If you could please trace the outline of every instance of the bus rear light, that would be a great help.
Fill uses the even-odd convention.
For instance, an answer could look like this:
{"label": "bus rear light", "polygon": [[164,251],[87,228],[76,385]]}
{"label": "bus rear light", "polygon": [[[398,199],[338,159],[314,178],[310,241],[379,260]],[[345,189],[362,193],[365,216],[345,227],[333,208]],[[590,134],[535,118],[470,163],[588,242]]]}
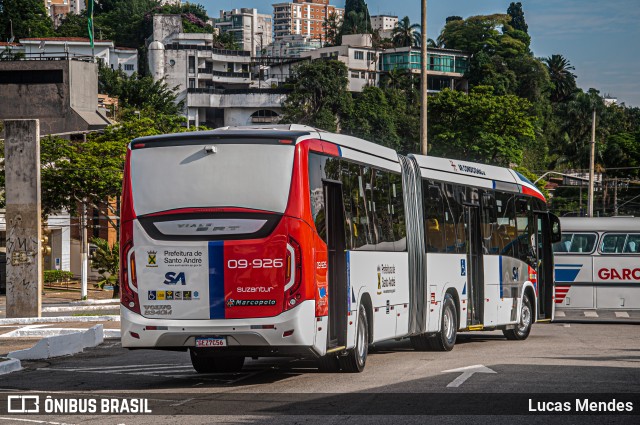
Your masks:
{"label": "bus rear light", "polygon": [[431,295],[431,304],[436,304],[436,300],[435,293],[432,292]]}
{"label": "bus rear light", "polygon": [[138,333],[134,332],[129,331],[131,332],[130,333],[131,337],[138,339],[140,339],[140,337]]}
{"label": "bus rear light", "polygon": [[[137,290],[137,278],[135,270],[135,253],[131,252],[134,244],[130,241],[124,245],[122,252],[123,262],[122,260],[121,280],[120,284],[121,288],[121,304],[132,311],[136,313],[140,314],[140,305]],[[131,253],[129,258],[130,251]]]}
{"label": "bus rear light", "polygon": [[283,333],[283,337],[288,337],[292,335],[293,335],[294,331],[295,330],[288,330]]}
{"label": "bus rear light", "polygon": [[285,284],[284,289],[285,293],[284,304],[284,311],[296,307],[301,300],[300,288],[301,290],[302,272],[302,261],[301,248],[297,241],[290,237],[286,247],[287,252],[286,257]]}

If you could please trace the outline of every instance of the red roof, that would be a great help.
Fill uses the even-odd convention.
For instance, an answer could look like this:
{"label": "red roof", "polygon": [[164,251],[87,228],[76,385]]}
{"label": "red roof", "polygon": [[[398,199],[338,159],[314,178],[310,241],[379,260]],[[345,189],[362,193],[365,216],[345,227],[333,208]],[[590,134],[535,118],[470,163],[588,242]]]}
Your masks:
{"label": "red roof", "polygon": [[13,42],[15,43],[4,42],[0,42],[0,46],[22,46],[20,45],[22,44],[18,43]]}
{"label": "red roof", "polygon": [[137,49],[135,48],[126,47],[122,47],[116,46],[115,49],[118,50],[124,50],[137,51]]}
{"label": "red roof", "polygon": [[[40,38],[22,38],[21,41],[46,41],[79,42],[85,42],[89,43],[91,39],[83,37],[42,37]],[[95,43],[112,43],[112,40],[94,40]]]}

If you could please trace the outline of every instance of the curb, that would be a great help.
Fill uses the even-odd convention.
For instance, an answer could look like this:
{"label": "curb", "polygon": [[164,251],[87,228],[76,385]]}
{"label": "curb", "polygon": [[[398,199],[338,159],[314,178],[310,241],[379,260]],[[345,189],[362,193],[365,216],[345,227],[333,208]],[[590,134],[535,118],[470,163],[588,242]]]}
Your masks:
{"label": "curb", "polygon": [[7,357],[20,360],[37,360],[74,354],[82,352],[86,348],[91,348],[103,343],[104,339],[103,325],[99,324],[83,332],[77,332],[70,334],[46,337],[37,342],[33,347],[27,349],[10,352]]}
{"label": "curb", "polygon": [[91,300],[73,301],[66,303],[72,306],[100,305],[105,304],[112,304],[119,305],[121,300],[117,299],[98,299],[96,300]]}
{"label": "curb", "polygon": [[22,369],[20,360],[11,358],[0,357],[0,375],[2,375],[21,370]]}
{"label": "curb", "polygon": [[45,313],[63,312],[86,311],[117,310],[119,310],[119,304],[107,305],[98,305],[86,305],[66,306],[42,307],[42,312]]}
{"label": "curb", "polygon": [[[39,324],[32,326],[28,326],[0,335],[0,339],[5,339],[26,338],[28,339],[41,338],[64,335],[68,335],[86,331],[86,329],[76,328],[41,328]],[[104,339],[119,339],[121,336],[121,331],[118,329],[104,329],[103,331]]]}
{"label": "curb", "polygon": [[70,316],[48,317],[26,318],[0,318],[0,325],[25,324],[23,325],[43,323],[55,323],[78,322],[89,322],[120,321],[120,315],[105,315],[101,316]]}

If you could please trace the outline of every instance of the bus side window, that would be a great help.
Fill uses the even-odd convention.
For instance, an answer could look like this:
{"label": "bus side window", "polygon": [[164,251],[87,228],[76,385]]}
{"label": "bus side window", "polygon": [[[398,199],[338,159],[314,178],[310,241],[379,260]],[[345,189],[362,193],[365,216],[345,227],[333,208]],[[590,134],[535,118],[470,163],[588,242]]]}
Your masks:
{"label": "bus side window", "polygon": [[401,174],[391,173],[390,176],[390,189],[393,225],[394,247],[396,252],[406,251],[406,229],[403,192]]}
{"label": "bus side window", "polygon": [[423,180],[423,194],[425,218],[425,239],[427,252],[446,252],[445,247],[445,242],[444,238],[445,234],[444,203],[442,194],[439,183],[428,180]]}
{"label": "bus side window", "polygon": [[638,253],[640,250],[640,235],[638,234],[629,234],[627,238],[627,240],[626,245],[624,249],[624,253]]}
{"label": "bus side window", "polygon": [[496,204],[499,240],[500,238],[499,254],[518,258],[517,243],[516,218],[515,209],[515,194],[500,192],[496,192]]}
{"label": "bus side window", "polygon": [[497,221],[495,196],[493,192],[487,191],[483,191],[481,196],[482,202],[481,204],[482,208],[481,212],[482,220],[482,232],[484,252],[487,254],[498,254],[501,240],[498,231],[498,225]]}
{"label": "bus side window", "polygon": [[311,210],[314,223],[319,236],[326,242],[325,204],[322,179],[325,178],[324,169],[328,157],[314,153],[309,153],[308,169]]}
{"label": "bus side window", "polygon": [[353,208],[352,213],[354,240],[354,249],[359,249],[368,243],[368,220],[365,206],[364,189],[364,183],[360,165],[351,163],[349,167],[351,178],[351,183],[350,190]]}
{"label": "bus side window", "polygon": [[348,161],[340,160],[340,179],[342,183],[342,187],[343,203],[345,215],[345,229],[346,249],[348,250],[353,249],[354,245],[353,226],[353,219],[352,212],[353,210],[351,193],[352,189],[353,179],[350,173],[349,165]]}
{"label": "bus side window", "polygon": [[375,170],[374,200],[375,210],[375,220],[378,236],[378,241],[377,250],[384,251],[393,251],[393,237],[389,188],[389,173],[381,170]]}

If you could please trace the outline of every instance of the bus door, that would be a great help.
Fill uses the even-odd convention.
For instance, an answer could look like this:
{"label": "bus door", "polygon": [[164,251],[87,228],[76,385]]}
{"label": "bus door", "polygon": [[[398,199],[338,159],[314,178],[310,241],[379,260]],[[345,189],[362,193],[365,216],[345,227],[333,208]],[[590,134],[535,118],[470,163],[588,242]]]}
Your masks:
{"label": "bus door", "polygon": [[345,217],[341,182],[323,180],[325,207],[325,217],[327,237],[328,265],[328,288],[329,316],[327,348],[345,347],[347,342],[347,321],[349,296],[346,277],[347,268],[345,230]]}
{"label": "bus door", "polygon": [[538,313],[538,319],[549,320],[552,318],[553,297],[553,267],[554,269],[552,246],[553,235],[552,222],[558,218],[545,211],[534,211],[534,230],[537,260],[537,266],[536,270],[537,274],[537,290],[538,304],[536,309]]}
{"label": "bus door", "polygon": [[471,326],[478,325],[482,325],[484,320],[484,281],[483,258],[483,251],[481,227],[481,213],[479,205],[464,203],[467,245],[467,270],[468,310],[468,324]]}

